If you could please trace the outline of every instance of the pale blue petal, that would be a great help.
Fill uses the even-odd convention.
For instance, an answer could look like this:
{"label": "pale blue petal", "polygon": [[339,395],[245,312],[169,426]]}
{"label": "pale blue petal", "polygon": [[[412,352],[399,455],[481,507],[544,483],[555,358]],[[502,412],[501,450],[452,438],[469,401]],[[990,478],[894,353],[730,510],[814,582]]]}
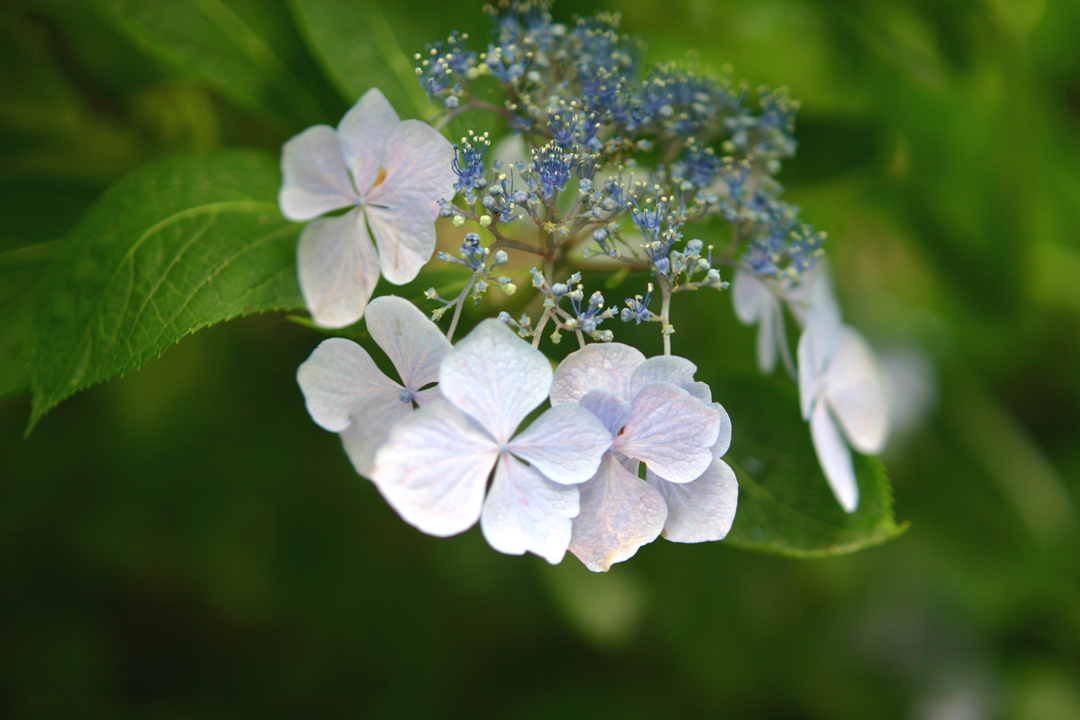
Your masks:
{"label": "pale blue petal", "polygon": [[595,390],[586,394],[579,402],[581,406],[587,409],[600,420],[614,438],[628,422],[631,407],[629,402],[619,400],[612,395],[602,390]]}
{"label": "pale blue petal", "polygon": [[480,516],[487,480],[499,454],[499,447],[466,416],[448,403],[438,402],[424,407],[393,426],[386,441],[378,449],[371,478],[390,505],[409,523],[426,533],[437,536],[449,536],[462,532],[472,526]]}
{"label": "pale blue petal", "polygon": [[390,208],[366,206],[366,214],[379,251],[379,258],[382,274],[389,282],[400,285],[414,280],[422,267],[430,260],[436,246],[436,231],[433,218],[424,205],[414,202]]}
{"label": "pale blue petal", "polygon": [[707,384],[695,381],[694,376],[697,370],[697,366],[685,358],[674,356],[659,356],[647,359],[634,370],[631,383],[631,391],[634,396],[649,382],[667,382],[682,388],[695,397],[707,403],[712,401],[711,391]]}
{"label": "pale blue petal", "polygon": [[585,482],[595,473],[603,453],[611,446],[612,436],[608,429],[588,410],[578,404],[566,403],[548,409],[509,444],[508,449],[516,456],[528,462],[552,481],[562,484],[571,484]]}
{"label": "pale blue petal", "polygon": [[343,446],[354,467],[360,475],[371,478],[373,471],[376,452],[386,439],[392,427],[399,421],[409,416],[413,411],[412,402],[402,402],[398,396],[384,397],[362,403],[352,417],[349,426],[340,433]]}
{"label": "pale blue petal", "polygon": [[863,454],[877,454],[884,448],[888,435],[888,418],[889,414],[886,378],[884,370],[870,347],[860,334],[851,327],[845,327],[843,341],[829,364],[823,384],[823,393],[852,446]]}
{"label": "pale blue petal", "polygon": [[301,234],[297,255],[299,281],[306,304],[315,322],[323,327],[336,328],[348,326],[360,319],[379,278],[379,262],[375,248],[368,235],[361,209],[355,209],[339,217],[321,218],[308,224]]}
{"label": "pale blue petal", "polygon": [[342,119],[337,128],[337,140],[341,148],[341,154],[345,164],[353,175],[358,193],[362,197],[376,181],[384,149],[392,132],[400,123],[399,117],[379,89],[373,88],[364,94]]}
{"label": "pale blue petal", "polygon": [[440,388],[446,399],[474,418],[502,445],[508,443],[522,420],[545,399],[551,386],[552,370],[546,357],[499,320],[491,319],[482,322],[445,357],[440,368]]}
{"label": "pale blue petal", "polygon": [[623,431],[615,440],[613,449],[643,462],[658,475],[672,482],[688,482],[700,476],[714,459],[710,449],[717,441],[720,427],[720,417],[716,410],[692,397],[684,390],[668,383],[657,382],[647,384],[634,398],[628,423]]}
{"label": "pale blue petal", "polygon": [[624,561],[633,556],[640,547],[655,540],[663,529],[668,511],[660,492],[644,481],[629,473],[611,454],[606,452],[596,475],[581,487],[581,510],[573,522],[573,532],[569,549],[589,569],[595,572],[606,572],[612,564]]}
{"label": "pale blue petal", "polygon": [[576,487],[554,483],[514,458],[503,454],[498,461],[494,480],[483,507],[481,528],[485,538],[494,549],[507,554],[520,555],[526,552],[532,552],[553,564],[560,562],[570,542],[572,519],[579,512],[579,493]]}
{"label": "pale blue petal", "polygon": [[842,436],[826,403],[818,402],[815,406],[810,420],[812,440],[820,463],[827,480],[841,506],[849,513],[856,511],[859,500],[859,491],[850,449]]}
{"label": "pale blue petal", "polygon": [[437,217],[440,199],[452,199],[455,194],[454,187],[457,177],[452,168],[454,152],[452,145],[443,135],[427,124],[416,120],[405,120],[393,129],[383,147],[380,163],[385,172],[385,180],[367,191],[364,200],[365,204],[394,208],[407,204],[418,204],[426,208],[431,222]]}
{"label": "pale blue petal", "polygon": [[589,392],[595,390],[602,390],[621,400],[628,401],[632,399],[631,378],[634,371],[645,359],[644,355],[636,349],[620,343],[594,343],[570,354],[559,364],[551,387],[551,403],[577,402]]}
{"label": "pale blue petal", "polygon": [[279,204],[284,216],[293,221],[306,221],[322,215],[333,210],[353,205],[358,198],[347,172],[333,127],[318,125],[310,128],[288,140],[283,146],[281,159],[282,185],[279,195]]}
{"label": "pale blue petal", "polygon": [[647,479],[662,495],[669,510],[664,528],[664,537],[672,542],[693,543],[721,540],[730,530],[735,516],[738,496],[738,483],[732,470],[723,460],[715,459],[700,477],[689,483],[670,483],[647,470]]}
{"label": "pale blue petal", "polygon": [[366,327],[373,339],[386,353],[397,370],[405,387],[416,395],[422,387],[438,380],[439,365],[452,346],[435,323],[411,302],[397,296],[382,296],[371,301],[366,311]]}
{"label": "pale blue petal", "polygon": [[366,404],[373,402],[380,405],[392,401],[402,404],[398,398],[402,388],[379,370],[367,352],[353,341],[341,338],[333,338],[323,341],[297,370],[297,380],[304,395],[307,408],[315,422],[325,429],[338,433],[349,427],[352,417]]}

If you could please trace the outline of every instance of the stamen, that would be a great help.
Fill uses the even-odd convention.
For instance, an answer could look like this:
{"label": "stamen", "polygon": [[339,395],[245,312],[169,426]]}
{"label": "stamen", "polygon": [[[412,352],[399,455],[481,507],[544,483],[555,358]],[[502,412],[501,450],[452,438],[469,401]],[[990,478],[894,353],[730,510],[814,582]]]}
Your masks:
{"label": "stamen", "polygon": [[378,171],[377,176],[372,186],[372,187],[376,187],[384,181],[386,177],[386,171],[384,167],[380,167]]}

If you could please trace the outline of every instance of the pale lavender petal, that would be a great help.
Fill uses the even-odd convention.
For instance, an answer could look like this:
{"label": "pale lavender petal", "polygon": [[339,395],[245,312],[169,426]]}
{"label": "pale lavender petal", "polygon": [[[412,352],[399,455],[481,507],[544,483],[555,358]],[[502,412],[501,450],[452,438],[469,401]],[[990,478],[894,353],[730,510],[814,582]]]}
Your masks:
{"label": "pale lavender petal", "polygon": [[773,297],[773,301],[763,311],[756,341],[756,354],[759,368],[763,374],[770,374],[774,371],[778,357],[778,348],[781,343],[785,342],[782,305]]}
{"label": "pale lavender petal", "polygon": [[355,209],[340,217],[320,218],[308,224],[301,234],[297,255],[298,271],[301,289],[307,306],[315,322],[323,327],[338,328],[352,324],[361,317],[379,277],[379,266],[377,254],[367,232],[362,211]]}
{"label": "pale lavender petal", "polygon": [[689,483],[671,483],[648,471],[647,479],[662,495],[669,510],[664,528],[664,537],[672,542],[693,543],[721,540],[727,535],[735,517],[738,493],[738,485],[734,471],[723,461],[716,458],[702,476]]}
{"label": "pale lavender petal", "polygon": [[405,387],[416,395],[422,387],[438,380],[439,365],[452,346],[435,323],[412,303],[402,298],[394,296],[382,296],[371,301],[366,311],[366,326],[373,339],[388,356],[397,370]]}
{"label": "pale lavender petal", "polygon": [[281,168],[282,172],[282,185],[279,195],[279,203],[282,213],[289,219],[295,221],[306,221],[336,209],[351,206],[358,198],[345,167],[334,130],[327,125],[317,125],[306,130],[287,141],[282,148]]}
{"label": "pale lavender petal", "polygon": [[613,449],[643,462],[658,475],[671,482],[688,482],[700,476],[714,459],[710,449],[716,442],[720,427],[720,417],[716,410],[692,397],[684,390],[668,383],[657,382],[648,384],[636,395],[632,403],[630,418],[623,432],[614,440]]}
{"label": "pale lavender petal", "polygon": [[367,352],[353,341],[341,338],[333,338],[323,341],[297,370],[297,380],[304,395],[307,408],[315,422],[325,429],[338,433],[350,426],[350,419],[366,404],[372,402],[381,405],[394,402],[401,406],[399,395],[402,388],[379,370]]}
{"label": "pale lavender petal", "polygon": [[831,360],[824,381],[824,394],[852,446],[863,454],[877,454],[883,449],[888,435],[888,403],[886,379],[883,368],[872,350],[859,333],[850,327],[845,327],[843,342]]}
{"label": "pale lavender petal", "polygon": [[427,124],[416,120],[405,120],[395,127],[384,143],[380,163],[385,172],[385,180],[370,189],[364,197],[364,203],[391,208],[407,204],[418,203],[427,209],[429,221],[437,217],[439,199],[452,199],[455,194],[453,187],[457,178],[451,166],[454,155],[453,146],[444,136]]}
{"label": "pale lavender petal", "polygon": [[383,397],[363,403],[352,417],[350,425],[340,433],[344,449],[359,474],[370,478],[373,473],[376,452],[386,439],[392,427],[399,421],[409,416],[413,411],[412,402],[402,402],[399,395],[394,397]]}
{"label": "pale lavender petal", "polygon": [[707,384],[695,381],[694,376],[698,367],[685,358],[674,356],[657,356],[647,360],[636,368],[632,376],[631,391],[634,396],[649,382],[667,382],[682,388],[698,399],[708,403],[712,400],[711,391]]}
{"label": "pale lavender petal", "polygon": [[745,325],[753,325],[760,322],[765,313],[765,309],[775,295],[765,282],[760,279],[750,271],[740,268],[736,272],[732,283],[731,294],[735,313],[740,322]]}
{"label": "pale lavender petal", "polygon": [[546,398],[551,385],[552,369],[546,357],[499,320],[491,319],[482,322],[445,357],[440,368],[440,388],[447,400],[477,420],[501,444],[508,443],[521,421]]}
{"label": "pale lavender petal", "polygon": [[663,530],[668,511],[662,496],[655,488],[627,471],[614,457],[612,453],[606,453],[596,475],[581,488],[581,510],[573,522],[573,532],[569,549],[589,569],[595,572],[606,572],[612,564],[624,561],[633,556],[640,547],[655,540]]}
{"label": "pale lavender petal", "polygon": [[809,420],[811,409],[814,401],[820,392],[821,387],[820,370],[815,366],[813,349],[814,335],[812,328],[805,328],[801,334],[797,350],[798,378],[801,411],[804,419]]}
{"label": "pale lavender petal", "polygon": [[594,343],[570,354],[559,364],[551,387],[551,404],[578,401],[590,391],[601,390],[627,402],[632,399],[631,378],[634,371],[645,359],[644,355],[636,349],[620,343]]}
{"label": "pale lavender petal", "polygon": [[819,373],[823,371],[844,340],[844,327],[839,305],[834,293],[830,276],[823,264],[814,270],[814,274],[805,280],[809,299],[805,315],[806,329],[814,331],[813,360]]}
{"label": "pale lavender petal", "polygon": [[380,163],[386,143],[392,132],[400,123],[399,117],[378,88],[370,88],[343,117],[337,128],[337,140],[341,148],[341,156],[353,176],[359,196],[363,196],[377,180]]}
{"label": "pale lavender petal", "polygon": [[515,458],[504,455],[499,458],[494,479],[483,508],[481,526],[484,537],[494,549],[507,554],[520,555],[528,551],[540,556],[552,564],[560,563],[570,542],[572,519],[579,512],[579,495],[577,487],[555,484]]}
{"label": "pale lavender petal", "polygon": [[594,414],[579,404],[565,403],[548,409],[509,444],[508,449],[518,457],[527,461],[549,479],[559,484],[571,484],[585,482],[595,473],[604,452],[610,448],[613,436]]}
{"label": "pale lavender petal", "polygon": [[430,259],[434,251],[436,242],[436,231],[433,219],[425,206],[416,202],[389,208],[366,206],[366,215],[379,250],[379,257],[382,274],[389,282],[400,285],[415,279],[421,269]]}
{"label": "pale lavender petal", "polygon": [[480,516],[487,481],[499,453],[499,447],[465,415],[447,403],[434,403],[419,410],[393,426],[386,441],[378,449],[371,478],[390,505],[409,523],[428,534],[442,537],[460,533],[472,526]]}
{"label": "pale lavender petal", "polygon": [[629,418],[630,408],[630,403],[616,398],[612,395],[602,390],[595,390],[587,393],[578,403],[596,416],[614,437],[619,433],[626,424]]}
{"label": "pale lavender petal", "polygon": [[824,473],[838,501],[845,511],[851,513],[857,509],[859,498],[859,490],[855,474],[850,450],[832,416],[826,402],[818,401],[813,409],[810,421],[812,438],[818,458]]}
{"label": "pale lavender petal", "polygon": [[446,401],[446,399],[437,385],[433,387],[413,393],[413,398],[419,407],[423,407],[433,402]]}
{"label": "pale lavender petal", "polygon": [[732,435],[732,423],[729,415],[720,403],[709,403],[720,415],[720,425],[716,443],[711,448],[711,452],[716,459],[726,454],[730,446]]}

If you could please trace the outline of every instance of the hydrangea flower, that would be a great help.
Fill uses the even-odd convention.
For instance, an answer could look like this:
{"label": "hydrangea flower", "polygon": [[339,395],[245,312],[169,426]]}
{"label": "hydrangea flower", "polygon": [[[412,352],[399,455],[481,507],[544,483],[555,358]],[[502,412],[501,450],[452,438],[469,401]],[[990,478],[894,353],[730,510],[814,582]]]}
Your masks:
{"label": "hydrangea flower", "polygon": [[[344,327],[360,319],[381,273],[390,283],[401,284],[413,280],[434,251],[436,237],[434,225],[441,199],[453,197],[455,177],[450,165],[454,154],[451,144],[431,126],[415,120],[401,120],[381,92],[373,87],[347,112],[336,130],[326,125],[314,126],[285,142],[281,162],[283,182],[278,201],[284,215],[292,221],[311,221],[301,234],[297,258],[300,283],[305,301],[316,323],[326,327]],[[328,212],[353,207],[343,215],[320,218]]]}
{"label": "hydrangea flower", "polygon": [[361,346],[345,338],[331,338],[321,343],[297,371],[297,378],[311,416],[321,427],[340,434],[345,450],[359,473],[367,477],[372,475],[375,453],[394,424],[412,413],[415,405],[423,407],[443,396],[437,387],[427,387],[438,379],[438,366],[452,346],[435,324],[412,303],[396,296],[383,296],[372,301],[367,307],[366,324],[368,332],[389,357],[403,382],[398,383],[385,375]]}
{"label": "hydrangea flower", "polygon": [[888,404],[887,382],[883,369],[868,344],[855,329],[841,322],[838,311],[811,300],[806,313],[806,328],[800,338],[798,349],[799,384],[803,418],[810,422],[812,439],[823,471],[838,501],[847,512],[854,512],[858,507],[859,493],[849,445],[864,454],[877,454],[883,450],[888,436]]}
{"label": "hydrangea flower", "polygon": [[761,371],[766,374],[771,374],[775,368],[779,352],[787,352],[787,339],[784,323],[782,301],[768,284],[750,271],[740,268],[736,272],[732,285],[732,300],[736,316],[743,325],[759,325],[756,346],[757,361]]}
{"label": "hydrangea flower", "polygon": [[[548,409],[515,437],[515,432],[523,420],[547,398],[553,374],[549,361],[496,318],[482,322],[443,359],[439,372],[439,387],[447,402],[432,403],[394,426],[376,456],[372,478],[387,500],[406,521],[430,535],[449,536],[465,531],[479,519],[482,531],[492,548],[508,554],[534,553],[555,564],[561,560],[570,542],[572,518],[580,511],[578,485],[595,475],[604,452],[611,446],[612,436],[590,411],[574,403]],[[494,478],[489,491],[486,484],[494,468]]]}
{"label": "hydrangea flower", "polygon": [[[554,408],[577,402],[597,415],[613,435],[612,449],[604,455],[599,470],[581,489],[581,512],[574,520],[570,550],[592,571],[606,571],[612,564],[631,558],[641,546],[655,540],[663,530],[666,538],[676,542],[700,542],[724,538],[734,519],[738,488],[733,471],[719,458],[727,451],[731,436],[731,422],[721,405],[712,402],[709,386],[693,380],[697,367],[683,358],[665,355],[647,360],[637,349],[618,343],[589,345],[567,357],[556,371],[550,398]],[[646,482],[639,478],[639,462],[647,465]]]}

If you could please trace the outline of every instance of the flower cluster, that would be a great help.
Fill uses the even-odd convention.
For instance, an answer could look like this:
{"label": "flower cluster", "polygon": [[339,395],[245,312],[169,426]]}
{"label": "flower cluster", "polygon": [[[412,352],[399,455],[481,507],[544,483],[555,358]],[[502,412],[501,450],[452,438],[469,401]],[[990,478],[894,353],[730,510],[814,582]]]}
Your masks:
{"label": "flower cluster", "polygon": [[[298,379],[315,422],[340,435],[351,460],[407,522],[432,535],[453,535],[478,523],[492,548],[511,554],[531,552],[557,563],[568,550],[597,572],[628,558],[662,533],[675,543],[719,540],[727,534],[735,516],[738,482],[723,457],[732,438],[731,420],[688,360],[672,355],[672,302],[679,292],[727,290],[720,268],[734,269],[733,303],[741,322],[760,325],[756,354],[763,372],[773,372],[779,358],[800,386],[803,414],[828,481],[844,509],[854,512],[859,497],[851,451],[878,452],[886,441],[885,390],[879,366],[864,339],[843,323],[823,262],[825,235],[803,221],[774,176],[797,149],[793,134],[798,105],[783,90],[749,89],[686,64],[644,65],[643,42],[620,31],[618,14],[606,13],[556,23],[547,0],[503,0],[487,11],[493,25],[491,43],[473,48],[469,36],[457,32],[415,56],[417,79],[437,108],[429,122],[401,121],[377,88],[367,92],[335,128],[315,126],[286,142],[280,205],[287,218],[306,222],[297,254],[301,288],[316,325],[337,329],[365,317],[369,335],[388,354],[401,382],[384,376],[364,349],[347,339],[327,339],[300,368]],[[432,256],[463,271],[459,294],[447,300],[432,286],[426,293],[427,313],[400,297],[371,298],[379,275],[398,285],[412,280]],[[658,323],[663,355],[651,358],[614,339],[622,329],[621,323]],[[495,143],[489,132],[459,131],[453,144],[440,132],[477,112],[495,113],[512,135]],[[455,345],[451,345],[467,300],[491,313]],[[568,336],[579,345],[555,370],[539,348],[545,336],[554,346]],[[795,356],[788,345],[784,307],[803,329]],[[437,220],[453,239],[454,252],[435,251]],[[717,221],[728,226],[713,243],[697,238],[716,232]],[[603,288],[586,286],[604,272]],[[451,316],[445,336],[435,324]]]}

